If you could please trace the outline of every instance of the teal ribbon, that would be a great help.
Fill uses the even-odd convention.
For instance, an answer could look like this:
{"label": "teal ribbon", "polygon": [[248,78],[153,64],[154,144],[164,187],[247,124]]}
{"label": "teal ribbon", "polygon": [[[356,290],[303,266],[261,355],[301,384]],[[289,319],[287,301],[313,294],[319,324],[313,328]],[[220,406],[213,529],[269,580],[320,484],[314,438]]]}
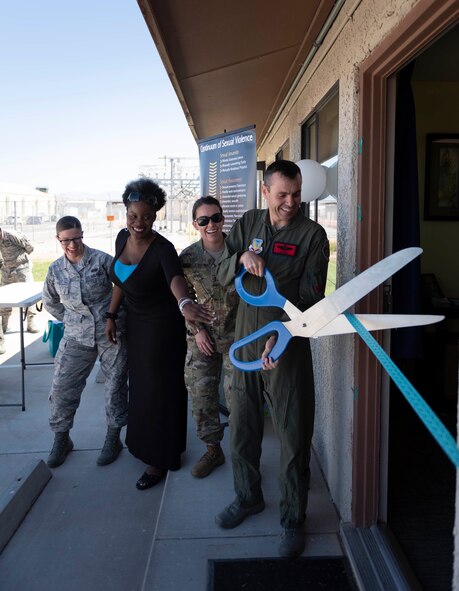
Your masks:
{"label": "teal ribbon", "polygon": [[455,440],[447,429],[434,412],[404,375],[357,318],[353,314],[346,312],[345,316],[382,365],[421,420],[454,465],[459,468],[459,450]]}

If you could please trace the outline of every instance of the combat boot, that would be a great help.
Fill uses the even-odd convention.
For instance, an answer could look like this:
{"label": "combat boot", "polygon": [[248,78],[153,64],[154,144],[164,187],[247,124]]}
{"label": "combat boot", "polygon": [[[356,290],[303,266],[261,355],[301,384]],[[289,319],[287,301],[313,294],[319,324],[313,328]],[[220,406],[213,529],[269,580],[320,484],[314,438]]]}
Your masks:
{"label": "combat boot", "polygon": [[112,427],[108,426],[105,441],[103,447],[99,456],[97,460],[97,464],[101,466],[110,464],[116,460],[123,447],[120,437],[121,427]]}
{"label": "combat boot", "polygon": [[199,478],[207,477],[213,470],[215,468],[222,465],[225,461],[225,457],[222,449],[219,443],[215,444],[207,444],[207,451],[193,467],[191,471],[192,476]]}
{"label": "combat boot", "polygon": [[40,332],[40,330],[36,325],[34,317],[28,317],[27,324],[27,332],[32,333],[36,333]]}
{"label": "combat boot", "polygon": [[47,463],[49,467],[54,468],[59,466],[64,463],[67,455],[73,449],[74,445],[72,441],[69,436],[69,432],[56,432],[53,447],[50,453],[48,458]]}
{"label": "combat boot", "polygon": [[0,337],[0,355],[6,353],[6,349],[5,340],[3,334],[1,334]]}

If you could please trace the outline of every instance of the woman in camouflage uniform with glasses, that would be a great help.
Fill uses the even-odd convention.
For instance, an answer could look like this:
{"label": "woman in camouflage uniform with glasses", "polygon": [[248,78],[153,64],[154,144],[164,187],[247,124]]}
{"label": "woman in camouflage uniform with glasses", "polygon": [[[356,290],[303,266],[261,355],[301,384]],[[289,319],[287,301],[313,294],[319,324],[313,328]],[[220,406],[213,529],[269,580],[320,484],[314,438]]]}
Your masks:
{"label": "woman in camouflage uniform with glasses", "polygon": [[65,254],[50,265],[44,285],[42,297],[45,309],[57,319],[64,322],[64,335],[59,345],[55,360],[55,369],[50,397],[51,409],[50,426],[55,435],[54,445],[48,459],[48,466],[56,467],[62,464],[73,447],[73,443],[69,435],[86,381],[98,357],[104,377],[107,436],[102,450],[97,460],[97,465],[106,465],[116,460],[122,448],[120,437],[121,428],[127,423],[127,353],[124,337],[124,315],[120,313],[117,344],[108,341],[105,336],[105,321],[112,294],[112,283],[109,277],[109,270],[113,257],[105,252],[90,248],[83,243],[83,231],[80,221],[72,216],[65,216],[56,223],[56,236]]}

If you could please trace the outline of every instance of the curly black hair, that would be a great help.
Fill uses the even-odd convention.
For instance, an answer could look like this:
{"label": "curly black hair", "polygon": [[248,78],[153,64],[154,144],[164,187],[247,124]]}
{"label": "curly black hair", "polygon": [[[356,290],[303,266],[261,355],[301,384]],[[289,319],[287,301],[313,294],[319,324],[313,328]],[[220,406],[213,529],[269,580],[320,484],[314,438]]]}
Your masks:
{"label": "curly black hair", "polygon": [[128,198],[131,193],[140,193],[142,197],[141,201],[147,203],[150,207],[156,211],[158,211],[165,205],[166,199],[166,193],[159,185],[150,179],[146,178],[140,178],[136,180],[129,182],[126,186],[122,196],[123,202],[126,207],[126,209],[131,202]]}

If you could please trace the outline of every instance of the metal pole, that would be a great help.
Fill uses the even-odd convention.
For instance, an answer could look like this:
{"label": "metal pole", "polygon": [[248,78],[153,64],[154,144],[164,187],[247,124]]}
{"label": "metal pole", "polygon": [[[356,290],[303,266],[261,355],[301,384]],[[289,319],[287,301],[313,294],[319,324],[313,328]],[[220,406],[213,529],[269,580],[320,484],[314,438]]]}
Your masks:
{"label": "metal pole", "polygon": [[173,168],[174,158],[170,158],[170,191],[169,208],[168,223],[169,231],[173,233],[173,201],[174,193],[173,172]]}
{"label": "metal pole", "polygon": [[112,230],[113,226],[113,222],[112,218],[113,214],[113,204],[111,198],[111,194],[109,194],[110,214],[109,214],[111,219],[110,219],[109,223],[110,233],[110,242],[111,252],[114,252],[113,241],[113,232]]}

